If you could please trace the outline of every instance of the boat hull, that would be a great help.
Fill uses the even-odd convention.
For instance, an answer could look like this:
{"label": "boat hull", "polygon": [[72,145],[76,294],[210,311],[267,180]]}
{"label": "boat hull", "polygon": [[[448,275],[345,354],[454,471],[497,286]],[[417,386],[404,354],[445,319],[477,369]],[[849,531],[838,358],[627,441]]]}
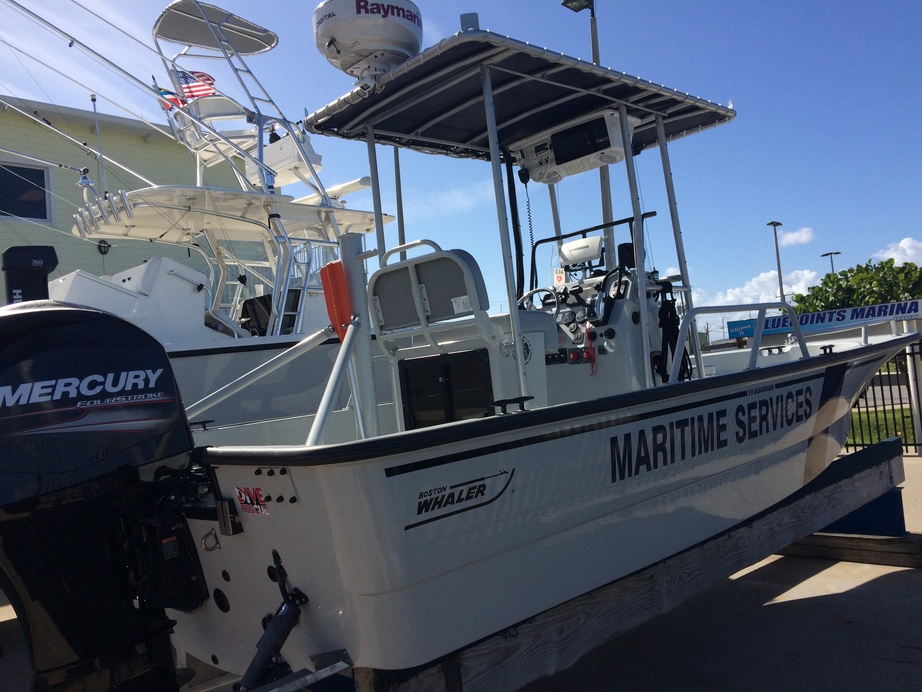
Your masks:
{"label": "boat hull", "polygon": [[[279,606],[279,588],[266,575],[273,548],[282,555],[290,584],[311,598],[300,625],[293,630],[281,653],[292,667],[311,667],[309,655],[346,648],[356,666],[395,670],[421,665],[714,536],[789,496],[831,464],[845,440],[851,404],[874,372],[904,344],[904,338],[887,344],[746,373],[674,385],[644,392],[461,423],[322,448],[221,448],[200,450],[199,462],[212,469],[222,497],[236,499],[244,532],[221,538],[221,549],[198,552],[209,586],[222,592],[194,614],[176,614],[176,647],[233,672],[244,671],[261,632],[260,620]],[[215,524],[189,517],[192,535],[204,536]]]}

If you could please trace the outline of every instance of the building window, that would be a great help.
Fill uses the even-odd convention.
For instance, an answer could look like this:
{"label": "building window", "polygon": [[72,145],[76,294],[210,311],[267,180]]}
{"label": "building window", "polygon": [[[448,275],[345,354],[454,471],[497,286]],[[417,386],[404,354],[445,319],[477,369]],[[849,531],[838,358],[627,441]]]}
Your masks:
{"label": "building window", "polygon": [[0,215],[42,220],[49,220],[47,187],[48,175],[47,169],[0,163]]}

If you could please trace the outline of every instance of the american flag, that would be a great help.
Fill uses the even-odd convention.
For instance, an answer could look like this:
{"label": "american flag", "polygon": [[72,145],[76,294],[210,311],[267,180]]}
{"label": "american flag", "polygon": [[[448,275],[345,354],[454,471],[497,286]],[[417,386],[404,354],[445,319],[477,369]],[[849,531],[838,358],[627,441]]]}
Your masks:
{"label": "american flag", "polygon": [[185,98],[189,99],[193,99],[216,94],[214,87],[214,78],[207,74],[202,72],[187,72],[179,70],[177,73],[178,80]]}

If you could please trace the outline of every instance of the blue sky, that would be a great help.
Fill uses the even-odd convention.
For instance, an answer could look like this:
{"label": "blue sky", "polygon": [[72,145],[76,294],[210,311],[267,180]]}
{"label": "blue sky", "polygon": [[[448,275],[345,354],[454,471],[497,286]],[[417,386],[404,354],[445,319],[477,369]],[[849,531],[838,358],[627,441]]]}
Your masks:
{"label": "blue sky", "polygon": [[[673,143],[669,148],[692,281],[699,304],[772,300],[778,291],[770,220],[781,221],[781,259],[786,294],[804,290],[830,270],[824,252],[837,251],[836,269],[890,256],[922,264],[922,42],[922,3],[917,0],[776,0],[597,0],[602,65],[726,105],[731,98],[738,117],[729,124]],[[495,277],[501,275],[489,168],[484,164],[449,161],[405,153],[402,162],[409,237],[431,237],[446,247],[471,247],[484,268],[494,304],[506,301]],[[352,79],[329,66],[316,50],[310,32],[314,2],[229,0],[216,3],[279,33],[278,49],[249,63],[289,117],[295,120],[331,101],[351,87]],[[129,85],[85,61],[64,43],[21,21],[14,11],[0,1],[0,37],[78,77],[88,88],[73,85],[0,43],[0,93],[88,109],[90,90],[160,121],[159,107]],[[481,27],[589,60],[589,12],[573,13],[554,0],[416,0],[425,21],[425,46],[456,32],[461,12],[479,12]],[[145,80],[152,74],[166,82],[159,60],[67,0],[23,0],[22,4],[49,18]],[[638,158],[644,209],[659,212],[648,228],[652,261],[664,274],[676,265],[658,155],[652,150]],[[151,25],[165,3],[148,0],[81,0],[84,4],[149,45]],[[585,176],[558,186],[565,231],[599,223],[597,179]],[[323,178],[328,185],[367,173],[364,146],[315,138],[314,146],[324,157]],[[529,188],[536,238],[551,232],[547,190],[533,183]],[[629,197],[618,172],[614,172],[613,193],[616,218],[630,214]],[[352,205],[371,207],[369,194],[350,197]],[[391,158],[379,155],[387,182]],[[101,101],[101,108],[120,115],[130,115]],[[393,194],[384,194],[387,211],[393,211]]]}

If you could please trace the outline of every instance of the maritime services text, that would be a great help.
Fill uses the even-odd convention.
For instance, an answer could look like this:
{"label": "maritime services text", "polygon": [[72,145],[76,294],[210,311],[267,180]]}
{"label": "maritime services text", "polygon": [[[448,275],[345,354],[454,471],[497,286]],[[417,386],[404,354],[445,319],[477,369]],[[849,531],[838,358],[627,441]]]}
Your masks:
{"label": "maritime services text", "polygon": [[800,388],[772,392],[760,397],[762,390],[748,392],[750,399],[731,408],[719,408],[696,414],[678,416],[667,421],[636,427],[611,438],[611,482],[615,483],[727,448],[733,443],[739,445],[787,429],[810,418],[815,410],[813,388],[808,385]]}

